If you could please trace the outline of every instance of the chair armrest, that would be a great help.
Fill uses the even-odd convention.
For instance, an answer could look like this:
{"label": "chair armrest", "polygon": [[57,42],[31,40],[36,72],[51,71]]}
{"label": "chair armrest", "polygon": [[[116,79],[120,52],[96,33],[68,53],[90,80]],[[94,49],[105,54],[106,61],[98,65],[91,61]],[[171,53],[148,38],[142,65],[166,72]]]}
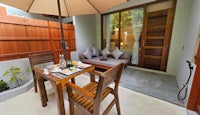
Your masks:
{"label": "chair armrest", "polygon": [[67,82],[66,84],[67,88],[70,88],[78,92],[79,94],[84,96],[92,100],[93,100],[95,96],[91,93],[83,88],[80,87],[70,82]]}
{"label": "chair armrest", "polygon": [[99,76],[102,75],[100,73],[93,71],[92,71],[88,73]]}

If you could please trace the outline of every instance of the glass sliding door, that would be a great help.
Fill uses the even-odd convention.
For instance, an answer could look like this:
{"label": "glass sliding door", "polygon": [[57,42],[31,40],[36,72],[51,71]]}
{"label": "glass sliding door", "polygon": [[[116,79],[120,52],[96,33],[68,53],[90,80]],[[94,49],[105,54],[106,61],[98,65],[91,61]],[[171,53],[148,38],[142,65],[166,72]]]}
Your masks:
{"label": "glass sliding door", "polygon": [[142,8],[137,8],[139,9],[135,9],[131,10],[132,22],[132,29],[134,40],[132,51],[132,58],[131,60],[132,64],[138,65],[139,61],[139,56],[141,55],[139,55],[141,47],[140,49],[140,42],[141,34],[142,30],[143,22],[144,9]]}
{"label": "glass sliding door", "polygon": [[125,10],[127,11],[122,11],[121,14],[120,30],[120,50],[125,51],[123,52],[127,52],[131,54],[132,52],[134,41],[133,31],[132,24],[133,26],[132,21],[132,19],[131,10]]}
{"label": "glass sliding door", "polygon": [[103,34],[104,32],[103,37],[103,48],[105,48],[105,47],[109,49],[110,50],[114,50],[115,47],[118,47],[119,41],[119,13],[115,13],[113,14],[105,15],[103,18]]}
{"label": "glass sliding door", "polygon": [[120,11],[116,13],[105,15],[103,15],[103,48],[107,47],[108,48],[113,51],[115,47],[119,47],[121,51],[123,51],[132,54],[132,63],[137,65],[138,64],[140,45],[140,39],[142,28],[143,21],[144,9],[142,8],[135,8],[137,9],[132,9],[128,10]]}

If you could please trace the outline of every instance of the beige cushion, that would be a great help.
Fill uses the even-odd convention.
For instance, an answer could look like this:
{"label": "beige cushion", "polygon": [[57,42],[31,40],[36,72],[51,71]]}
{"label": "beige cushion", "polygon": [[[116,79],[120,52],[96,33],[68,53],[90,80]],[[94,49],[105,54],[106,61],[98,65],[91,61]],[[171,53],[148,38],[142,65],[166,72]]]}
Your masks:
{"label": "beige cushion", "polygon": [[92,50],[89,48],[87,48],[85,52],[83,54],[87,59],[91,59],[93,54]]}
{"label": "beige cushion", "polygon": [[81,61],[84,63],[94,64],[97,65],[101,65],[109,67],[113,67],[121,62],[125,64],[128,64],[129,62],[129,60],[123,59],[119,59],[117,60],[113,58],[109,58],[109,56],[106,61],[103,61],[99,60],[103,57],[94,57],[91,59],[85,59]]}
{"label": "beige cushion", "polygon": [[105,47],[102,51],[102,55],[105,56],[109,56],[107,55],[111,54],[109,50],[106,48]]}
{"label": "beige cushion", "polygon": [[117,46],[114,51],[113,50],[112,54],[115,59],[119,59],[119,57],[123,54],[122,50],[121,52]]}
{"label": "beige cushion", "polygon": [[98,57],[99,55],[99,50],[97,50],[94,46],[92,49],[93,53],[93,57],[94,56]]}

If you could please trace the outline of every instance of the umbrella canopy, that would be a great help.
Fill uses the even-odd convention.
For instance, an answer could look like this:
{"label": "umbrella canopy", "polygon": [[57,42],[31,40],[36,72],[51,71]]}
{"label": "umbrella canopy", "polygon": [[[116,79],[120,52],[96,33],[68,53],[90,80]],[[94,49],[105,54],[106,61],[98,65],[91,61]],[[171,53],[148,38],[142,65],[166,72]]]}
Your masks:
{"label": "umbrella canopy", "polygon": [[[64,17],[75,16],[79,15],[92,14],[96,14],[100,13],[100,14],[113,7],[114,6],[127,2],[127,0],[60,0],[60,5],[61,15]],[[55,15],[59,16],[58,9],[57,0],[0,0],[0,3],[3,3],[14,7],[31,13],[44,14]]]}
{"label": "umbrella canopy", "polygon": [[111,8],[115,6],[126,2],[130,0],[0,0],[0,3],[2,3],[25,11],[31,13],[43,14],[54,15],[59,16],[60,27],[61,31],[61,40],[62,47],[64,54],[65,60],[66,58],[66,46],[64,38],[64,34],[62,25],[62,21],[61,16],[65,17],[81,15],[92,14],[100,14]]}

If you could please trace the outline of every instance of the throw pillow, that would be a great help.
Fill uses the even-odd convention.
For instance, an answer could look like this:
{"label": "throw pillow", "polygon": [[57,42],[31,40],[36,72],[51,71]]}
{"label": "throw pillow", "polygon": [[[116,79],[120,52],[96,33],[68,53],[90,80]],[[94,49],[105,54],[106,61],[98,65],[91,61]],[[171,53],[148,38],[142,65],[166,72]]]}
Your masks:
{"label": "throw pillow", "polygon": [[109,56],[107,55],[111,54],[109,50],[106,48],[104,48],[102,52],[103,57],[104,56]]}
{"label": "throw pillow", "polygon": [[98,57],[99,55],[99,50],[97,50],[94,46],[93,48],[93,56],[94,56]]}
{"label": "throw pillow", "polygon": [[91,49],[89,48],[87,48],[85,52],[83,54],[87,59],[91,59],[92,58],[92,54],[93,54]]}
{"label": "throw pillow", "polygon": [[113,52],[112,51],[112,55],[113,55],[115,59],[119,59],[119,57],[123,54],[122,50],[121,52],[117,46]]}

